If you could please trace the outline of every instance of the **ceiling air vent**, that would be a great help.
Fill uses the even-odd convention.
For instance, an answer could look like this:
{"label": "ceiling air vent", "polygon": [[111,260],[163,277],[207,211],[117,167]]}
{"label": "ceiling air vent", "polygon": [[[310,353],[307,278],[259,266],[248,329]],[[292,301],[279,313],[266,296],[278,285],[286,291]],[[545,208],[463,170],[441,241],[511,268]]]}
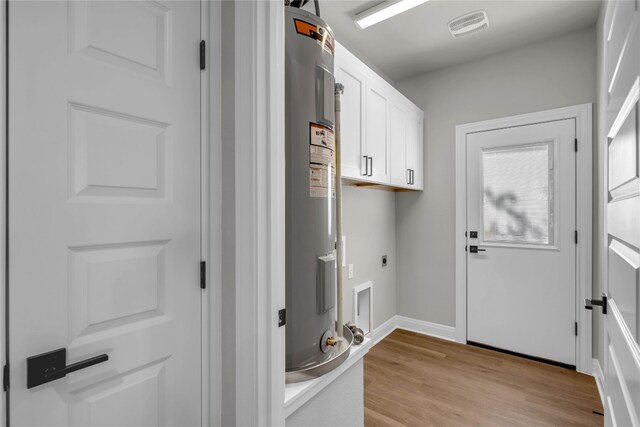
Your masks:
{"label": "ceiling air vent", "polygon": [[451,35],[455,38],[470,34],[489,28],[489,22],[488,17],[485,11],[480,10],[455,18],[448,23],[448,27]]}

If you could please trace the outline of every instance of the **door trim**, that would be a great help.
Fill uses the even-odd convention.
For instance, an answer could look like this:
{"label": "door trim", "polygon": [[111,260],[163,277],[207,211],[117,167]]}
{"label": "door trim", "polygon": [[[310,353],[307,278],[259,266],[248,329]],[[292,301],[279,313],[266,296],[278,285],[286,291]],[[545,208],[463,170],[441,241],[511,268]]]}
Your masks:
{"label": "door trim", "polygon": [[[4,31],[0,31],[0,243],[0,280],[0,366],[4,366],[8,360],[8,348],[6,339],[8,310],[6,295],[8,272],[7,268],[8,254],[8,242],[7,238],[8,225],[7,218],[8,160],[8,66],[7,60],[8,56],[8,0],[0,0],[0,20],[4,25]],[[8,425],[8,393],[4,392],[4,396],[0,401],[0,425]]]}
{"label": "door trim", "polygon": [[576,341],[576,370],[590,375],[592,367],[592,312],[583,308],[583,300],[592,296],[592,133],[592,103],[472,123],[456,126],[456,178],[455,259],[455,284],[456,342],[467,343],[467,299],[466,286],[467,280],[465,243],[466,219],[467,208],[466,204],[467,194],[466,142],[468,134],[480,132],[568,119],[574,119],[576,123],[576,137],[580,143],[576,158],[576,225],[579,235],[576,262],[576,278],[577,284],[575,308],[579,331]]}
{"label": "door trim", "polygon": [[[235,211],[235,291],[235,425],[285,425],[284,401],[285,379],[285,327],[278,327],[278,310],[285,307],[285,173],[284,68],[285,28],[284,2],[266,1],[240,1],[234,2],[234,68],[235,74],[234,101]],[[230,242],[223,242],[226,247]]]}
{"label": "door trim", "polygon": [[[217,320],[221,315],[221,208],[222,199],[221,186],[221,145],[222,137],[220,128],[221,116],[221,69],[220,65],[221,52],[220,31],[221,25],[221,3],[201,0],[201,37],[206,43],[206,62],[205,71],[201,73],[201,260],[207,261],[206,282],[206,289],[202,290],[201,305],[201,350],[202,354],[201,367],[202,372],[201,397],[202,425],[221,425],[221,405],[222,383],[221,376],[222,354],[220,346],[221,338],[221,323]],[[211,205],[219,200],[219,205]]]}

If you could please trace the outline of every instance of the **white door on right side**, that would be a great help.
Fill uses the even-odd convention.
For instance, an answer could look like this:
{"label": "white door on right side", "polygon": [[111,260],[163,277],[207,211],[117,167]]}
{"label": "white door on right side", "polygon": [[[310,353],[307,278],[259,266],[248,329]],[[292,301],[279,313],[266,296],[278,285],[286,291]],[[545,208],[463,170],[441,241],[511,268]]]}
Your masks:
{"label": "white door on right side", "polygon": [[640,426],[640,173],[639,118],[640,82],[640,15],[638,1],[609,1],[607,5],[603,35],[605,39],[604,53],[606,86],[609,90],[605,99],[607,140],[601,142],[606,146],[607,166],[605,193],[606,213],[607,275],[605,287],[607,299],[607,309],[604,318],[604,346],[603,353],[605,426]]}
{"label": "white door on right side", "polygon": [[469,342],[564,364],[575,366],[576,274],[575,215],[575,119],[556,121],[475,133],[467,136],[467,336]]}

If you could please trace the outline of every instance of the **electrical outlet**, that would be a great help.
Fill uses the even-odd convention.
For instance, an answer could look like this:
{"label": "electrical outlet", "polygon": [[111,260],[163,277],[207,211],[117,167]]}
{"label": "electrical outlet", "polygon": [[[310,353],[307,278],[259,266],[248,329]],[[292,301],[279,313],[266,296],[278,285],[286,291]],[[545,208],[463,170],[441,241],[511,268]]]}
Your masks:
{"label": "electrical outlet", "polygon": [[348,267],[348,278],[351,279],[354,277],[354,266],[353,264],[349,264]]}

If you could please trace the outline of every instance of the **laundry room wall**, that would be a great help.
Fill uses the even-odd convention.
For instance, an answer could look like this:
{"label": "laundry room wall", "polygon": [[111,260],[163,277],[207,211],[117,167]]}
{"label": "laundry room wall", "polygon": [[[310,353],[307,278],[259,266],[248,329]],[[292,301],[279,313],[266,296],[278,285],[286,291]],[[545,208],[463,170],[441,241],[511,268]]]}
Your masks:
{"label": "laundry room wall", "polygon": [[[596,103],[596,49],[595,28],[588,28],[559,37],[488,57],[397,82],[397,88],[425,112],[424,191],[415,193],[400,193],[396,195],[397,267],[397,309],[399,315],[449,326],[455,326],[455,260],[454,256],[455,210],[455,125],[586,103]],[[599,216],[597,210],[594,214],[594,224],[598,224]],[[594,281],[599,276],[595,270]]]}

